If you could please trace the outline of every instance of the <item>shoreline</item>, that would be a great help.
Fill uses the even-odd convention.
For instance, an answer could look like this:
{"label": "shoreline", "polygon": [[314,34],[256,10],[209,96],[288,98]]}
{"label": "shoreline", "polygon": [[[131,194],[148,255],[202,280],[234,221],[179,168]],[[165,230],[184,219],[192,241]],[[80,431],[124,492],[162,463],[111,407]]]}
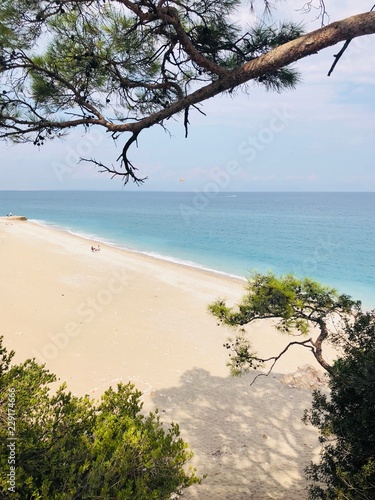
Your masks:
{"label": "shoreline", "polygon": [[[199,475],[209,474],[202,483],[183,492],[186,499],[224,500],[228,498],[264,500],[264,498],[298,500],[306,498],[303,468],[319,454],[317,431],[301,423],[302,411],[310,405],[310,391],[291,388],[279,381],[281,374],[293,372],[305,364],[315,365],[311,356],[300,350],[291,350],[277,366],[273,375],[261,378],[251,387],[252,375],[236,378],[229,377],[226,349],[222,346],[231,333],[228,328],[218,327],[217,322],[207,311],[207,304],[218,298],[225,298],[232,304],[241,299],[244,287],[243,281],[196,268],[158,259],[154,257],[101,244],[101,252],[91,252],[90,246],[97,242],[28,221],[15,221],[9,226],[0,218],[0,276],[3,285],[0,294],[3,314],[0,334],[4,336],[5,348],[16,351],[15,364],[33,356],[66,383],[73,393],[97,398],[110,386],[131,381],[142,392],[145,412],[159,408],[163,421],[179,423],[182,438],[188,442],[195,455],[191,465],[197,466]],[[271,322],[259,322],[248,329],[258,353],[279,350],[286,338],[273,330]]]}
{"label": "shoreline", "polygon": [[[41,225],[30,220],[25,221],[13,220],[11,226],[0,222],[0,228],[18,237],[17,251],[9,251],[7,255],[1,251],[5,249],[0,246],[0,254],[3,262],[7,262],[10,271],[12,265],[9,261],[10,256],[15,257],[13,263],[14,268],[20,267],[19,254],[28,270],[18,270],[18,274],[26,275],[33,269],[31,281],[35,284],[40,278],[44,265],[48,264],[45,277],[52,276],[48,283],[39,283],[40,290],[43,294],[43,300],[47,301],[48,289],[44,286],[60,284],[62,289],[61,296],[66,298],[69,291],[78,302],[74,307],[70,307],[70,317],[75,318],[76,325],[82,323],[85,327],[97,320],[97,316],[107,309],[106,314],[111,314],[115,299],[121,299],[125,295],[127,301],[126,287],[140,277],[142,282],[145,274],[147,283],[167,285],[169,292],[179,288],[185,289],[184,295],[189,294],[192,288],[195,288],[195,280],[200,281],[197,290],[202,298],[206,296],[206,302],[201,302],[201,308],[210,324],[216,324],[216,320],[206,313],[206,307],[210,300],[224,295],[241,298],[243,281],[239,279],[176,262],[160,259],[146,254],[101,243],[101,253],[91,253],[91,244],[96,245],[100,240],[89,239],[69,232]],[[14,293],[13,301],[28,302],[34,293],[38,299],[38,290],[33,289],[33,294],[22,296],[22,286],[18,286]],[[65,259],[73,257],[75,262],[70,261],[60,269],[59,257],[63,254]],[[43,351],[34,349],[35,353],[39,352],[41,361],[45,362],[58,356],[49,355],[42,357]],[[44,247],[47,259],[39,257],[34,251],[35,246],[39,252]],[[50,253],[47,245],[54,245],[53,260],[49,262]],[[28,265],[26,260],[39,261],[38,263]],[[137,306],[143,297],[135,297]],[[32,242],[30,252],[26,247]],[[98,291],[90,288],[94,284]],[[143,290],[137,290],[142,296]],[[214,296],[212,290],[218,291]],[[39,318],[33,316],[37,323]],[[76,291],[80,298],[76,299]],[[50,336],[54,330],[52,325]],[[137,322],[137,317],[131,320]],[[48,318],[50,323],[53,318]],[[3,283],[8,281],[4,278]],[[185,279],[180,279],[185,275]],[[24,351],[23,346],[19,346]]]}
{"label": "shoreline", "polygon": [[[360,299],[367,310],[372,309],[375,303],[374,282],[374,260],[371,252],[373,237],[359,246],[360,234],[359,227],[365,223],[375,200],[372,196],[364,203],[360,197],[351,198],[348,192],[330,202],[328,197],[310,199],[311,216],[319,222],[320,231],[305,232],[304,227],[309,224],[308,212],[302,210],[301,214],[288,208],[286,193],[275,194],[275,203],[264,193],[259,193],[262,207],[269,207],[270,211],[254,211],[254,225],[261,231],[253,236],[238,239],[244,244],[236,245],[236,234],[241,235],[236,224],[233,233],[229,217],[223,219],[228,232],[227,238],[220,238],[221,226],[217,227],[213,221],[215,231],[206,238],[204,232],[193,229],[191,237],[184,230],[179,234],[182,219],[178,208],[185,203],[182,193],[174,192],[167,198],[166,207],[172,226],[164,231],[165,223],[160,226],[162,233],[153,230],[155,224],[145,224],[145,233],[137,229],[137,200],[145,202],[145,211],[157,225],[157,218],[153,219],[155,210],[150,208],[152,200],[163,202],[165,193],[131,191],[124,196],[120,192],[113,198],[105,192],[100,192],[98,196],[93,192],[83,195],[73,191],[60,193],[60,206],[54,206],[55,195],[48,191],[40,191],[40,195],[26,194],[14,194],[5,197],[1,204],[4,215],[8,211],[25,214],[47,225],[52,218],[62,230],[70,231],[84,237],[96,239],[121,248],[142,252],[159,257],[154,251],[169,260],[186,261],[188,265],[202,267],[242,278],[249,275],[253,268],[265,273],[271,269],[277,274],[293,273],[301,277],[307,276],[356,299]],[[358,223],[351,219],[348,226],[343,216],[352,200],[354,215],[358,216]],[[126,216],[132,224],[121,226],[121,220],[118,216],[117,204],[125,209]],[[258,205],[250,194],[242,200],[249,209]],[[291,194],[297,206],[304,208],[306,199]],[[319,201],[328,208],[327,217],[322,215]],[[102,216],[109,200],[108,220]],[[268,226],[268,219],[278,221],[275,227]],[[221,205],[213,207],[215,218],[219,212]],[[331,226],[329,214],[338,222]],[[192,215],[187,224],[199,220]],[[278,207],[287,209],[287,213],[274,210]],[[372,228],[374,218],[369,218],[368,223]],[[293,231],[294,224],[303,232]],[[206,216],[203,210],[205,224],[210,223]],[[267,234],[263,231],[264,222],[268,228]],[[244,214],[240,209],[239,223]],[[92,223],[90,223],[91,214],[95,214]],[[290,217],[291,226],[286,225]],[[86,214],[87,220],[80,216]],[[344,233],[342,223],[347,229]],[[267,235],[273,234],[269,241]],[[299,226],[305,220],[307,224]]]}
{"label": "shoreline", "polygon": [[[63,233],[92,242],[100,244],[107,247],[139,255],[143,255],[151,258],[185,267],[199,270],[239,281],[246,283],[246,278],[242,277],[242,276],[208,267],[192,261],[186,261],[177,257],[160,254],[157,252],[134,249],[118,243],[102,239],[100,235],[91,235],[71,230],[67,227],[55,225],[49,222],[35,219],[29,219],[23,216],[12,216],[17,220],[28,221],[29,223],[55,231]],[[9,217],[0,217],[0,220],[12,219]]]}
{"label": "shoreline", "polygon": [[83,239],[103,245],[112,248],[132,253],[146,256],[155,259],[175,264],[181,266],[199,270],[221,276],[226,277],[244,282],[246,282],[246,278],[242,277],[238,275],[208,267],[206,267],[198,263],[191,261],[186,261],[173,256],[169,256],[150,251],[144,251],[131,248],[124,245],[106,240],[97,235],[91,237],[90,235],[83,233],[72,231],[64,227],[54,226],[46,221],[44,222],[33,219],[26,219],[30,222],[34,224],[71,235]]}

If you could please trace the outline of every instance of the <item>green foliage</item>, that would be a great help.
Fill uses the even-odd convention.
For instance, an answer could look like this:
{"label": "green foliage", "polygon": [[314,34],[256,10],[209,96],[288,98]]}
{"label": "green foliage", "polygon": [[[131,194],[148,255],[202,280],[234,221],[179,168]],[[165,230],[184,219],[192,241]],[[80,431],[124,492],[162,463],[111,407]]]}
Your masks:
{"label": "green foliage", "polygon": [[253,370],[263,368],[265,364],[264,360],[260,359],[257,354],[252,348],[251,342],[242,332],[234,338],[229,338],[224,347],[230,351],[229,356],[230,360],[227,364],[230,370],[230,374],[233,376],[240,376]]}
{"label": "green foliage", "polygon": [[[131,384],[119,384],[116,390],[108,388],[98,405],[87,397],[77,397],[68,392],[64,384],[54,391],[50,384],[56,385],[56,377],[32,359],[18,365],[10,365],[13,353],[8,354],[0,339],[1,370],[0,375],[0,445],[2,450],[6,450],[9,443],[9,415],[14,409],[16,445],[16,492],[11,494],[14,499],[35,498],[64,499],[105,498],[132,499],[168,499],[170,494],[199,481],[193,469],[184,467],[192,455],[179,435],[179,428],[175,423],[166,428],[161,422],[157,412],[146,416],[142,414],[141,393]],[[0,456],[0,495],[7,499],[9,484],[6,474],[10,467],[8,454],[3,452]]]}
{"label": "green foliage", "polygon": [[350,314],[353,308],[358,306],[359,302],[352,300],[348,295],[338,294],[336,290],[307,278],[300,279],[291,274],[280,277],[276,276],[272,273],[262,274],[255,272],[248,278],[245,295],[236,308],[228,308],[223,300],[219,300],[209,306],[209,311],[226,324],[231,325],[244,325],[258,319],[273,318],[280,318],[277,328],[281,331],[287,333],[296,330],[303,334],[308,333],[310,324],[326,318],[333,313]]}
{"label": "green foliage", "polygon": [[[275,326],[280,332],[295,336],[300,335],[305,337],[309,333],[311,326],[316,326],[321,330],[321,334],[315,342],[300,341],[299,344],[309,347],[320,364],[328,371],[329,367],[321,355],[321,348],[324,341],[329,341],[338,344],[342,341],[342,330],[339,323],[336,328],[328,331],[327,320],[333,317],[344,320],[350,317],[360,306],[360,302],[352,300],[348,295],[340,294],[334,289],[307,278],[298,278],[291,274],[280,277],[276,276],[272,273],[262,274],[255,272],[248,278],[246,292],[241,301],[236,307],[228,307],[224,300],[220,299],[209,305],[208,309],[220,322],[233,327],[242,326],[256,320],[273,318],[277,321]],[[239,374],[263,365],[265,361],[276,361],[281,356],[274,356],[266,359],[258,357],[252,349],[251,344],[242,333],[224,346],[231,351],[231,358],[228,364],[233,374]]]}
{"label": "green foliage", "polygon": [[[104,164],[92,158],[80,158],[115,176],[120,175],[126,184],[130,179],[138,184],[146,180],[136,174],[136,169],[128,157],[129,149],[137,142],[141,131],[158,124],[164,127],[170,118],[183,114],[183,125],[187,136],[192,111],[201,111],[198,105],[208,99],[226,92],[233,93],[236,88],[249,93],[250,82],[278,92],[295,88],[301,77],[290,64],[347,38],[352,33],[352,38],[373,32],[371,14],[347,28],[345,19],[330,30],[324,29],[304,35],[303,26],[290,22],[269,25],[246,26],[233,21],[244,4],[239,0],[227,0],[216,2],[209,0],[164,1],[152,0],[127,1],[121,0],[3,0],[0,4],[0,139],[17,143],[28,142],[40,147],[48,140],[63,136],[76,127],[102,127],[115,141],[124,133],[130,134],[117,158],[118,166]],[[262,2],[267,13],[271,12],[272,2],[250,0],[249,9]],[[322,19],[326,16],[324,2],[320,2]],[[308,1],[302,11],[307,12],[314,8]]]}
{"label": "green foliage", "polygon": [[311,464],[307,470],[307,477],[314,482],[310,489],[310,499],[321,499],[370,500],[375,498],[375,335],[375,312],[359,313],[353,322],[347,324],[346,332],[348,341],[344,347],[344,355],[335,364],[329,378],[330,392],[329,396],[318,391],[314,392],[312,409],[306,412],[304,419],[319,429],[322,444],[321,461],[317,464]]}
{"label": "green foliage", "polygon": [[344,315],[350,314],[354,308],[359,306],[360,302],[352,300],[348,295],[339,295],[335,289],[321,284],[308,278],[298,278],[291,274],[279,277],[272,273],[262,274],[255,272],[248,278],[245,295],[236,308],[230,308],[225,305],[225,301],[219,300],[209,306],[209,311],[226,324],[233,326],[238,325],[244,325],[258,319],[279,318],[277,329],[285,333],[289,333],[293,330],[297,330],[302,334],[306,334],[312,324],[325,319],[334,312]]}
{"label": "green foliage", "polygon": [[[110,110],[111,123],[120,123],[124,120],[139,119],[161,110],[185,97],[193,83],[217,80],[216,69],[231,70],[285,42],[302,35],[301,28],[290,23],[279,27],[259,28],[245,32],[231,22],[231,16],[240,3],[238,0],[228,0],[224,2],[190,1],[176,4],[171,11],[155,2],[135,2],[135,9],[128,8],[120,1],[104,2],[6,0],[0,3],[0,49],[4,65],[1,73],[11,101],[11,93],[16,90],[18,109],[22,115],[35,109],[34,123],[43,116],[42,122],[50,121],[56,124],[74,110],[86,119],[92,116],[100,120],[103,109]],[[296,72],[288,67],[265,75],[257,81],[277,90],[294,86],[298,79]],[[168,13],[179,16],[167,21]],[[19,130],[9,136],[22,135]],[[28,135],[26,126],[23,135]]]}
{"label": "green foliage", "polygon": [[182,114],[186,137],[189,129],[191,110],[200,110],[197,105],[209,98],[238,88],[248,93],[251,81],[278,92],[293,88],[299,83],[299,74],[283,57],[273,62],[267,61],[252,70],[247,63],[256,60],[281,45],[300,37],[303,33],[302,27],[292,23],[269,26],[244,27],[233,22],[236,11],[243,3],[239,0],[227,0],[219,2],[195,0],[165,2],[154,0],[125,2],[120,0],[3,0],[0,5],[0,139],[16,143],[31,142],[40,148],[46,141],[64,136],[77,127],[84,127],[86,132],[92,127],[102,127],[115,141],[124,133],[131,133],[117,159],[119,166],[108,166],[92,158],[79,158],[115,175],[122,176],[125,184],[131,179],[138,184],[146,180],[136,175],[136,169],[128,158],[128,150],[136,142],[141,131],[157,124],[165,127],[169,118]]}
{"label": "green foliage", "polygon": [[[15,50],[26,49],[30,49],[35,41],[40,36],[41,30],[40,22],[35,22],[40,9],[40,2],[36,0],[2,0],[0,8],[0,48],[9,48]],[[30,23],[31,19],[35,21]]]}

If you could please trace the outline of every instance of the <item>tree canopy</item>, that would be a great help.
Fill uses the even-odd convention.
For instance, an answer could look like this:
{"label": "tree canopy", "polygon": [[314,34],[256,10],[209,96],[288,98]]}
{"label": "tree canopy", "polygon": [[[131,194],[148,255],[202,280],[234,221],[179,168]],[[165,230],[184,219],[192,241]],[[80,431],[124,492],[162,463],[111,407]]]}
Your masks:
{"label": "tree canopy", "polygon": [[[242,328],[233,340],[226,343],[225,347],[231,351],[229,364],[232,374],[237,375],[270,363],[272,369],[275,364],[286,351],[293,346],[299,346],[310,350],[318,363],[327,371],[331,373],[333,366],[324,358],[323,347],[328,341],[340,348],[345,344],[347,337],[346,333],[347,322],[356,316],[361,310],[361,302],[353,300],[350,296],[338,293],[335,289],[321,284],[309,278],[298,278],[291,274],[279,277],[272,273],[262,274],[255,272],[248,278],[245,295],[237,306],[227,307],[225,300],[220,299],[209,305],[209,311],[221,322],[232,327],[241,327],[256,320],[273,319],[277,320],[276,329],[293,337],[282,352],[270,357],[259,356],[253,350],[250,341]],[[308,336],[312,327],[316,327],[318,331],[316,338]]]}
{"label": "tree canopy", "polygon": [[[300,25],[291,22],[262,24],[244,28],[233,23],[231,16],[241,4],[240,0],[213,2],[205,0],[143,0],[139,1],[121,0],[4,0],[0,6],[0,138],[16,142],[31,142],[40,147],[44,142],[63,135],[75,127],[102,127],[116,140],[124,133],[128,135],[116,164],[107,165],[98,159],[86,158],[103,170],[138,183],[144,180],[129,159],[129,147],[136,142],[141,131],[157,124],[166,128],[168,119],[181,114],[187,135],[191,110],[202,112],[200,103],[214,96],[240,88],[246,91],[249,82],[260,84],[271,90],[281,91],[295,86],[299,79],[298,73],[290,64],[337,43],[375,32],[375,12],[366,12],[325,26],[306,34]],[[263,0],[265,7],[270,9],[270,2]],[[250,0],[249,9],[256,2]]]}

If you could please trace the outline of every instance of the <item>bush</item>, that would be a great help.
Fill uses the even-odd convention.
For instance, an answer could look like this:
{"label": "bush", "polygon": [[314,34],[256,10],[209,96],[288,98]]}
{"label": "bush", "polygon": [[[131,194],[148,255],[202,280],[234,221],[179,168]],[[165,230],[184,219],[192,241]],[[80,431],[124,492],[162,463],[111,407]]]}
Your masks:
{"label": "bush", "polygon": [[375,495],[375,313],[360,313],[353,323],[346,326],[348,340],[344,348],[344,356],[338,360],[329,376],[330,397],[318,391],[314,392],[312,409],[305,413],[305,420],[318,428],[320,432],[320,439],[323,445],[320,464],[310,464],[306,472],[307,477],[313,481],[310,491],[310,498],[317,499],[373,500]]}
{"label": "bush", "polygon": [[88,397],[77,397],[68,392],[64,383],[53,393],[50,386],[57,381],[57,377],[31,359],[21,364],[10,366],[15,352],[6,352],[0,336],[0,445],[2,450],[9,450],[0,455],[0,495],[5,498],[23,499],[29,498],[55,500],[95,498],[138,499],[168,499],[170,494],[199,481],[193,469],[184,467],[193,454],[187,448],[187,444],[180,438],[178,424],[172,424],[166,429],[161,422],[157,411],[146,416],[142,414],[141,393],[131,384],[119,384],[116,390],[109,388],[97,404]]}

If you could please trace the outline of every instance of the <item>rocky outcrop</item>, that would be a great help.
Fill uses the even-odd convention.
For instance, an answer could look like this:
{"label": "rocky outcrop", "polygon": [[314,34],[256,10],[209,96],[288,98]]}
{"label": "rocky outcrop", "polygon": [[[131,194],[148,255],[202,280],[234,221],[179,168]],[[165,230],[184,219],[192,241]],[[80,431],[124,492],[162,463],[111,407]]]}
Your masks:
{"label": "rocky outcrop", "polygon": [[291,387],[299,389],[313,390],[322,388],[327,386],[328,380],[327,374],[316,369],[310,365],[305,365],[300,367],[299,367],[297,371],[291,374],[287,374],[283,376],[279,379],[282,383]]}
{"label": "rocky outcrop", "polygon": [[12,216],[8,216],[0,217],[0,219],[14,221],[14,220],[25,221],[27,220],[27,217],[23,216],[13,215]]}

